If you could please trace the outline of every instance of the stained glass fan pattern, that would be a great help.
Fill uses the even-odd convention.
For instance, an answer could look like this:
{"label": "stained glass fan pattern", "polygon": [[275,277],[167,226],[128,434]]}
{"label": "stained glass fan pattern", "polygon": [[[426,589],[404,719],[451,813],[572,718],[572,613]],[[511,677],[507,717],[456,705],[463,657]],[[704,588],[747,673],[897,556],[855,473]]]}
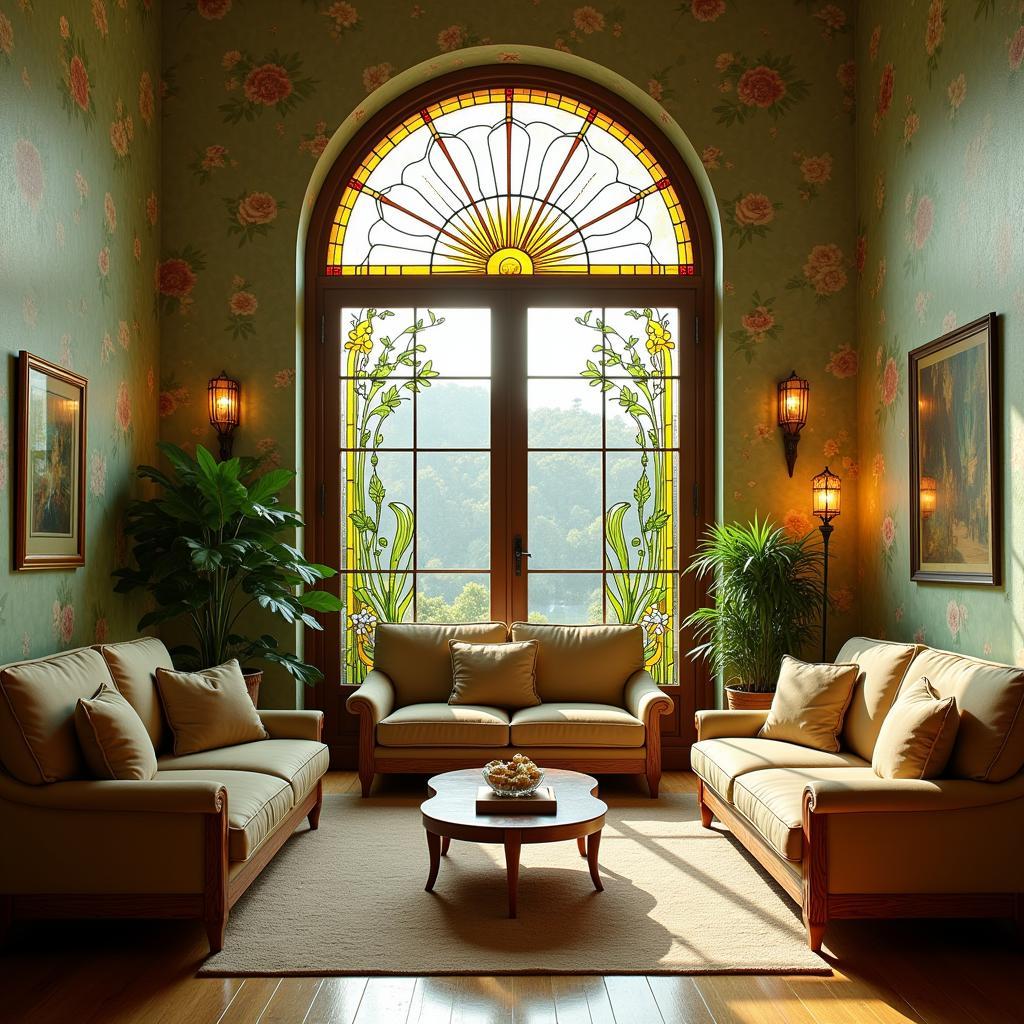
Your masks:
{"label": "stained glass fan pattern", "polygon": [[490,275],[571,274],[693,275],[694,261],[689,227],[676,189],[652,153],[621,123],[585,102],[551,91],[519,87],[473,90],[427,106],[392,129],[366,154],[343,192],[330,233],[326,271],[330,275],[402,275],[425,274]]}

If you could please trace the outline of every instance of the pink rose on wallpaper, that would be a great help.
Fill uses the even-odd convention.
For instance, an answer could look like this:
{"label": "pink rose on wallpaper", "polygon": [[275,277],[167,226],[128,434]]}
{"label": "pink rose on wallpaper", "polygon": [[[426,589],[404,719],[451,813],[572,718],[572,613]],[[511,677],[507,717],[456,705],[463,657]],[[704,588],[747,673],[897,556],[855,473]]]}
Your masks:
{"label": "pink rose on wallpaper", "polygon": [[140,115],[147,126],[151,126],[155,111],[155,103],[152,79],[149,71],[143,71],[139,79],[138,102]]}
{"label": "pink rose on wallpaper", "polygon": [[659,101],[663,98],[663,86],[658,80],[653,78],[648,80],[646,88],[648,93],[654,100]]}
{"label": "pink rose on wallpaper", "polygon": [[930,196],[922,195],[918,201],[914,217],[912,231],[912,242],[915,249],[922,250],[932,232],[934,221],[934,204]]}
{"label": "pink rose on wallpaper", "polygon": [[804,276],[812,285],[818,295],[828,295],[839,291],[847,284],[847,277],[844,267],[845,259],[841,250],[837,245],[831,243],[817,245],[812,248],[803,267]]}
{"label": "pink rose on wallpaper", "polygon": [[111,194],[107,192],[104,197],[104,219],[108,231],[111,235],[116,231],[117,219],[116,208]]}
{"label": "pink rose on wallpaper", "polygon": [[89,196],[90,188],[88,181],[84,176],[80,170],[76,170],[74,178],[75,183],[75,187],[81,201],[83,201]]}
{"label": "pink rose on wallpaper", "polygon": [[956,640],[960,632],[966,624],[967,614],[967,610],[965,606],[955,600],[950,600],[947,605],[946,614],[946,620],[952,639]]}
{"label": "pink rose on wallpaper", "polygon": [[905,145],[909,145],[912,139],[917,132],[920,126],[920,119],[916,111],[911,110],[906,116],[904,124],[904,130],[903,137]]}
{"label": "pink rose on wallpaper", "polygon": [[70,62],[68,76],[68,86],[71,97],[81,110],[88,112],[90,105],[90,83],[88,73],[80,57],[76,54]]}
{"label": "pink rose on wallpaper", "polygon": [[245,196],[239,203],[237,209],[237,219],[240,225],[257,225],[266,224],[276,219],[278,212],[278,205],[273,196],[265,192],[254,192]]}
{"label": "pink rose on wallpaper", "polygon": [[161,418],[165,418],[173,414],[178,409],[178,402],[174,391],[161,391],[158,401],[158,410]]}
{"label": "pink rose on wallpaper", "polygon": [[894,88],[894,65],[890,63],[883,67],[876,104],[875,125],[877,130],[878,123],[891,107]]}
{"label": "pink rose on wallpaper", "polygon": [[725,0],[692,0],[691,5],[691,13],[695,20],[703,22],[712,22],[717,20],[726,10],[726,5]]}
{"label": "pink rose on wallpaper", "polygon": [[270,106],[280,103],[291,94],[293,87],[290,77],[286,69],[279,64],[268,63],[254,68],[247,75],[243,87],[246,98],[249,102]]}
{"label": "pink rose on wallpaper", "polygon": [[111,144],[118,157],[124,157],[128,154],[130,141],[128,132],[127,121],[123,119],[117,119],[111,123],[109,135]]}
{"label": "pink rose on wallpaper", "polygon": [[955,311],[950,311],[945,316],[942,323],[942,329],[945,334],[955,329],[957,325],[958,319]]}
{"label": "pink rose on wallpaper", "polygon": [[832,595],[833,603],[837,611],[841,613],[845,613],[850,611],[853,605],[853,599],[854,595],[852,589],[848,586],[844,586],[837,589]]}
{"label": "pink rose on wallpaper", "polygon": [[44,173],[40,153],[33,143],[25,139],[18,139],[14,145],[15,175],[21,195],[32,209],[38,209],[44,195]]}
{"label": "pink rose on wallpaper", "polygon": [[736,63],[736,59],[734,54],[730,52],[723,52],[716,57],[715,64],[716,71],[722,72],[726,71]]}
{"label": "pink rose on wallpaper", "polygon": [[206,20],[220,20],[229,12],[232,6],[232,0],[197,0],[196,5],[197,13]]}
{"label": "pink rose on wallpaper", "polygon": [[278,389],[288,387],[294,383],[295,377],[295,369],[282,369],[275,372],[274,377],[273,388]]}
{"label": "pink rose on wallpaper", "polygon": [[783,518],[782,523],[783,528],[788,535],[794,538],[800,538],[806,535],[811,529],[811,523],[809,514],[799,510],[794,509],[790,509]]}
{"label": "pink rose on wallpaper", "polygon": [[465,38],[465,30],[462,25],[454,24],[440,31],[437,37],[437,45],[439,50],[443,52],[448,52],[459,48],[463,45]]}
{"label": "pink rose on wallpaper", "polygon": [[147,221],[152,226],[156,225],[158,217],[158,201],[155,193],[151,192],[147,198],[145,203]]}
{"label": "pink rose on wallpaper", "polygon": [[142,253],[142,243],[138,236],[135,236],[133,243],[133,254],[134,258],[137,263],[141,261]]}
{"label": "pink rose on wallpaper", "polygon": [[55,637],[64,645],[70,644],[74,631],[74,609],[71,603],[65,604],[59,599],[54,601],[52,609],[52,626]]}
{"label": "pink rose on wallpaper", "polygon": [[212,145],[207,147],[202,158],[201,165],[204,170],[210,170],[223,167],[225,166],[225,160],[229,151],[224,145]]}
{"label": "pink rose on wallpaper", "polygon": [[117,394],[115,412],[117,423],[123,433],[127,433],[132,424],[132,405],[127,383],[123,380],[119,386]]}
{"label": "pink rose on wallpaper", "polygon": [[1010,68],[1015,71],[1019,69],[1024,61],[1024,25],[1021,25],[1012,38],[1009,45],[1008,59]]}
{"label": "pink rose on wallpaper", "polygon": [[776,322],[773,314],[768,307],[761,305],[750,312],[741,317],[741,325],[750,335],[760,335],[772,329]]}
{"label": "pink rose on wallpaper", "polygon": [[887,551],[891,549],[896,537],[896,526],[893,517],[887,514],[883,519],[881,526],[881,535],[884,548]]}
{"label": "pink rose on wallpaper", "polygon": [[66,16],[62,15],[59,20],[59,31],[61,38],[67,40],[70,36],[70,26]]}
{"label": "pink rose on wallpaper", "polygon": [[118,340],[123,349],[128,350],[130,346],[131,338],[129,325],[125,320],[120,320],[118,330]]}
{"label": "pink rose on wallpaper", "polygon": [[714,146],[708,146],[703,149],[700,156],[702,163],[707,170],[716,170],[720,168],[720,159],[722,155],[722,150]]}
{"label": "pink rose on wallpaper", "polygon": [[880,479],[884,476],[886,467],[885,458],[882,453],[877,453],[874,458],[872,468],[872,475],[876,486]]}
{"label": "pink rose on wallpaper", "polygon": [[100,273],[104,278],[108,275],[110,267],[110,255],[108,247],[105,246],[98,252],[97,263]]}
{"label": "pink rose on wallpaper", "polygon": [[226,70],[230,70],[241,61],[241,53],[237,50],[231,50],[224,53],[221,60],[221,66]]}
{"label": "pink rose on wallpaper", "polygon": [[189,263],[182,258],[171,258],[157,265],[156,285],[158,290],[161,294],[177,298],[187,297],[191,292],[196,282],[196,276]]}
{"label": "pink rose on wallpaper", "polygon": [[836,76],[837,80],[845,92],[850,93],[855,92],[857,75],[856,64],[854,61],[848,61],[839,65],[837,69]]}
{"label": "pink rose on wallpaper", "polygon": [[230,296],[229,303],[229,308],[232,315],[239,316],[250,316],[254,314],[258,306],[258,302],[255,296],[251,292],[245,291],[237,291]]}
{"label": "pink rose on wallpaper", "polygon": [[867,240],[864,234],[858,236],[855,249],[854,260],[854,264],[858,274],[862,274],[866,263],[867,247]]}
{"label": "pink rose on wallpaper", "polygon": [[882,29],[880,25],[876,25],[872,31],[869,41],[869,58],[873,61],[877,58],[879,50]]}
{"label": "pink rose on wallpaper", "polygon": [[831,460],[839,453],[840,449],[839,442],[835,439],[828,439],[823,446],[823,454],[826,460]]}
{"label": "pink rose on wallpaper", "polygon": [[962,104],[966,96],[966,79],[964,73],[960,73],[956,78],[951,81],[947,89],[947,94],[950,106],[950,115],[954,116]]}
{"label": "pink rose on wallpaper", "polygon": [[736,203],[734,212],[737,223],[743,225],[764,225],[772,221],[775,215],[774,205],[766,195],[759,193],[748,193]]}
{"label": "pink rose on wallpaper", "polygon": [[928,13],[925,35],[925,51],[929,56],[933,56],[943,41],[945,29],[945,5],[944,0],[931,0]]}
{"label": "pink rose on wallpaper", "polygon": [[847,19],[845,12],[835,4],[828,4],[815,12],[815,17],[822,21],[825,28],[826,37],[828,37],[833,33],[840,30],[846,25]]}
{"label": "pink rose on wallpaper", "polygon": [[587,35],[603,30],[605,23],[604,16],[592,6],[588,5],[574,9],[572,17],[575,28],[578,32]]}
{"label": "pink rose on wallpaper", "polygon": [[107,12],[104,0],[92,0],[91,7],[94,22],[101,36],[106,38],[109,30]]}
{"label": "pink rose on wallpaper", "polygon": [[831,178],[833,162],[831,155],[827,154],[816,156],[810,156],[803,159],[800,164],[800,170],[804,181],[810,184],[826,184]]}
{"label": "pink rose on wallpaper", "polygon": [[9,56],[13,50],[14,44],[14,37],[13,26],[9,19],[4,13],[0,12],[0,51]]}
{"label": "pink rose on wallpaper", "polygon": [[840,379],[850,378],[857,375],[859,362],[857,353],[849,344],[845,344],[832,353],[828,362],[825,367],[825,371]]}
{"label": "pink rose on wallpaper", "polygon": [[744,72],[737,83],[737,96],[744,105],[768,108],[779,102],[786,94],[787,90],[786,84],[778,72],[764,65],[759,65]]}
{"label": "pink rose on wallpaper", "polygon": [[91,457],[90,468],[90,493],[96,497],[101,497],[105,495],[106,485],[107,462],[105,457],[98,452],[94,452]]}
{"label": "pink rose on wallpaper", "polygon": [[389,63],[385,62],[376,65],[368,66],[363,70],[362,77],[362,81],[365,89],[368,94],[374,91],[389,80],[393,70],[393,66]]}
{"label": "pink rose on wallpaper", "polygon": [[890,407],[897,397],[899,386],[899,371],[894,357],[889,357],[884,366],[881,380],[880,395],[883,405]]}
{"label": "pink rose on wallpaper", "polygon": [[101,616],[96,619],[94,630],[94,642],[98,644],[103,644],[107,642],[109,635],[109,628],[108,621],[105,616]]}

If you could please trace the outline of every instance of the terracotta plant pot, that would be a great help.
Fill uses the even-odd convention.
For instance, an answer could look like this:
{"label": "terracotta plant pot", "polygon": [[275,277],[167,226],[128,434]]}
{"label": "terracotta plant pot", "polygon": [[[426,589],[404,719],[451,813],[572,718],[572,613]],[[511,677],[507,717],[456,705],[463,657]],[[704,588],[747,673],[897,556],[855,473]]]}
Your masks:
{"label": "terracotta plant pot", "polygon": [[249,695],[253,703],[254,707],[258,707],[258,697],[263,674],[263,670],[247,669],[242,670],[243,675]]}
{"label": "terracotta plant pot", "polygon": [[729,686],[724,687],[727,706],[728,710],[768,710],[771,706],[774,694],[772,691],[764,692],[751,691]]}

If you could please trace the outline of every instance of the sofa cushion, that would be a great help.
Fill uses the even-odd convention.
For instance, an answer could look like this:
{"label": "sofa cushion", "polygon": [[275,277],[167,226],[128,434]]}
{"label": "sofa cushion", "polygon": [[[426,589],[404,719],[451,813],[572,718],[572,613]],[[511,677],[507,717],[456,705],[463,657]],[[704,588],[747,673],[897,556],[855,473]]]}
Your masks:
{"label": "sofa cushion", "polygon": [[509,710],[534,706],[540,703],[536,688],[536,673],[537,641],[515,642],[500,644],[473,644],[455,640],[448,640],[451,654],[453,687],[447,703],[457,705],[495,706]]}
{"label": "sofa cushion", "polygon": [[838,752],[840,748],[839,735],[857,676],[857,666],[853,664],[811,664],[786,655],[782,661],[777,687],[766,722],[759,732],[759,736],[798,744],[829,752]]}
{"label": "sofa cushion", "polygon": [[154,778],[158,781],[209,781],[222,784],[228,792],[229,859],[234,862],[247,860],[258,847],[281,823],[295,804],[292,787],[283,779],[260,773],[212,768],[203,770],[159,770]]}
{"label": "sofa cushion", "polygon": [[495,747],[509,744],[509,716],[504,710],[491,707],[467,705],[449,705],[445,703],[423,703],[399,708],[377,725],[377,741],[380,745],[390,747],[424,746]]}
{"label": "sofa cushion", "polygon": [[74,715],[76,732],[87,765],[93,777],[100,779],[129,780],[150,780],[157,772],[157,760],[151,739],[142,721],[134,709],[113,685],[105,682],[91,699],[80,698],[77,703]]}
{"label": "sofa cushion", "polygon": [[788,861],[798,862],[802,859],[803,847],[802,818],[803,796],[808,779],[783,768],[749,773],[736,780],[733,798],[734,805],[771,847]]}
{"label": "sofa cushion", "polygon": [[542,702],[590,702],[623,707],[625,684],[632,675],[644,667],[644,631],[640,625],[558,625],[515,622],[510,629],[512,641],[540,640],[537,664],[537,690]]}
{"label": "sofa cushion", "polygon": [[499,622],[462,624],[439,624],[379,623],[375,630],[374,667],[390,679],[394,687],[396,707],[447,701],[452,689],[452,664],[448,641],[454,639],[469,643],[505,643],[508,638],[507,625]]}
{"label": "sofa cushion", "polygon": [[293,739],[269,739],[180,756],[166,755],[159,759],[158,768],[164,772],[188,770],[232,770],[261,773],[285,780],[291,785],[296,803],[302,799],[329,768],[329,748],[317,741]]}
{"label": "sofa cushion", "polygon": [[1024,765],[1024,669],[926,648],[913,662],[906,675],[905,687],[926,676],[939,697],[954,696],[960,716],[959,728],[947,772],[949,776],[992,782],[1005,781],[1018,773]]}
{"label": "sofa cushion", "polygon": [[172,671],[158,667],[156,673],[157,686],[166,717],[173,735],[173,753],[179,756],[268,738],[268,734],[261,721],[250,697],[237,659],[231,659],[225,664],[193,673]]}
{"label": "sofa cushion", "polygon": [[907,670],[920,648],[916,645],[879,641],[861,637],[853,637],[844,644],[835,660],[840,663],[856,663],[859,670],[850,704],[844,721],[842,733],[842,748],[850,750],[866,760],[870,760],[883,721],[894,701]]}
{"label": "sofa cushion", "polygon": [[691,765],[693,772],[726,800],[733,801],[733,782],[747,773],[775,768],[819,768],[870,767],[865,760],[849,752],[830,753],[786,742],[757,738],[720,738],[699,741],[691,747]]}
{"label": "sofa cushion", "polygon": [[110,677],[103,660],[95,650],[78,649],[47,658],[11,664],[0,669],[0,757],[9,773],[23,783],[38,785],[79,778],[87,774],[74,723],[74,712],[79,699],[92,697]]}
{"label": "sofa cushion", "polygon": [[925,676],[901,689],[898,699],[883,722],[872,757],[872,766],[878,777],[892,779],[932,779],[941,776],[952,753],[958,727],[958,717],[955,699],[951,696],[939,699]]}
{"label": "sofa cushion", "polygon": [[579,702],[551,702],[516,711],[511,718],[511,742],[513,746],[570,747],[643,747],[645,740],[645,727],[643,722],[619,706]]}
{"label": "sofa cushion", "polygon": [[158,638],[144,637],[129,642],[101,645],[98,649],[105,662],[116,687],[136,711],[146,727],[156,751],[161,752],[170,739],[156,687],[155,675],[158,668],[173,669],[174,665],[165,645]]}

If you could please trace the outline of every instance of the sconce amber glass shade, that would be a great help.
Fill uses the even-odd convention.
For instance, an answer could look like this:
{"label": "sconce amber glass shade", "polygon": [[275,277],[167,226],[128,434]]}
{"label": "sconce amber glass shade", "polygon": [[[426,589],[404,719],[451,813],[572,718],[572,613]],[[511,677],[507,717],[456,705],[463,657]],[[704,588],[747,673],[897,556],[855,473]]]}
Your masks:
{"label": "sconce amber glass shade", "polygon": [[222,372],[221,376],[211,379],[208,386],[209,412],[210,423],[220,433],[228,433],[239,424],[240,400],[240,384]]}
{"label": "sconce amber glass shade", "polygon": [[812,481],[812,510],[814,515],[820,518],[823,524],[827,524],[841,513],[841,481],[839,477],[831,472],[827,466],[822,473],[815,476]]}
{"label": "sconce amber glass shade", "polygon": [[922,476],[920,482],[920,488],[919,505],[921,518],[924,519],[930,518],[935,512],[937,508],[937,483],[935,478],[927,476]]}
{"label": "sconce amber glass shade", "polygon": [[778,384],[778,424],[786,433],[798,433],[806,424],[807,420],[809,393],[809,382],[805,379],[798,377],[794,370],[790,376]]}

